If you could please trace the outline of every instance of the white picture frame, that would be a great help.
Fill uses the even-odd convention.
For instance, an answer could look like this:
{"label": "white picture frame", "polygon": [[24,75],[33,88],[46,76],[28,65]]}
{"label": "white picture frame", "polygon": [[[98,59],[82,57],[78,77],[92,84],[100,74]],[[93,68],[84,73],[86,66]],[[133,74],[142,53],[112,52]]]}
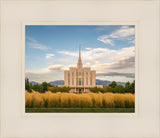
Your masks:
{"label": "white picture frame", "polygon": [[[126,1],[111,1],[107,0],[101,1],[95,0],[77,1],[60,1],[52,0],[48,1],[42,0],[20,1],[16,0],[12,1],[8,0],[2,0],[1,3],[1,41],[1,101],[1,121],[0,136],[5,138],[8,137],[151,137],[155,138],[160,137],[159,132],[159,125],[160,121],[159,114],[159,38],[159,0],[138,1],[134,0]],[[131,25],[135,25],[136,35],[135,33],[136,43],[136,76],[135,109],[135,113],[42,113],[25,113],[25,93],[24,89],[25,73],[25,25]],[[150,83],[147,80],[146,73],[150,79]],[[149,83],[153,88],[148,87]],[[153,43],[152,47],[148,46]],[[151,102],[147,102],[149,98]],[[150,91],[153,89],[152,94]]]}

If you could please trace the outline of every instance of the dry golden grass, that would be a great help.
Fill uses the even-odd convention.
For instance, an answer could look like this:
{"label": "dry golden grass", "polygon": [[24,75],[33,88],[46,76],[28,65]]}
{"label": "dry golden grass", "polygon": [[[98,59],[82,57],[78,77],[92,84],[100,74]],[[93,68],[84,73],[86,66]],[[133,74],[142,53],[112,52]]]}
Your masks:
{"label": "dry golden grass", "polygon": [[60,107],[64,108],[69,107],[70,102],[69,104],[70,101],[69,98],[69,94],[68,93],[64,93],[60,95],[59,94],[60,103]]}
{"label": "dry golden grass", "polygon": [[114,95],[116,94],[110,93],[105,93],[103,96],[103,104],[105,108],[114,108],[115,107],[114,100]]}
{"label": "dry golden grass", "polygon": [[81,99],[81,107],[84,108],[89,108],[93,107],[93,105],[92,98],[87,94],[82,94],[80,95]]}
{"label": "dry golden grass", "polygon": [[32,98],[33,100],[32,95],[34,94],[30,93],[27,93],[29,92],[25,91],[25,106],[28,107],[32,107]]}
{"label": "dry golden grass", "polygon": [[70,107],[75,108],[77,108],[81,106],[81,96],[76,94],[69,94],[70,99],[69,97],[70,103]]}
{"label": "dry golden grass", "polygon": [[32,96],[32,106],[36,108],[40,107],[41,108],[45,107],[44,106],[44,104],[43,95],[38,92],[33,91]]}
{"label": "dry golden grass", "polygon": [[59,93],[61,92],[56,93],[52,93],[49,91],[45,93],[41,93],[33,91],[30,93],[26,91],[25,94],[25,106],[28,108],[134,108],[135,102],[135,95],[133,94],[128,93],[124,94],[102,93],[87,93],[83,94],[65,93]]}
{"label": "dry golden grass", "polygon": [[125,103],[125,107],[127,108],[131,107],[135,107],[135,96],[134,98],[133,94],[127,93],[127,95],[126,93],[124,97]]}

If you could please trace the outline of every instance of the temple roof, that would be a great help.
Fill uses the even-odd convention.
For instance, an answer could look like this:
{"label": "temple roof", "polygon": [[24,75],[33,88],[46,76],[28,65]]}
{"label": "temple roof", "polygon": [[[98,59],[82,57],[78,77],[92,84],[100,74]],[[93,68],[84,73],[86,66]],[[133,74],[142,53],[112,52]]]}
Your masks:
{"label": "temple roof", "polygon": [[81,58],[81,45],[79,43],[79,56],[77,66],[78,69],[82,68],[83,66]]}

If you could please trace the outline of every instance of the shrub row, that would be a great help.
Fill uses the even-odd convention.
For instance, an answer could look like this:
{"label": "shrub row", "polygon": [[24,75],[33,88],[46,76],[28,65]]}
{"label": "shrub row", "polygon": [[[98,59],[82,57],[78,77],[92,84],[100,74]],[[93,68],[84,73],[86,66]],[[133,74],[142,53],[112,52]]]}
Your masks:
{"label": "shrub row", "polygon": [[49,91],[45,93],[41,93],[33,91],[30,93],[26,91],[25,94],[25,104],[26,108],[134,108],[135,102],[135,98],[134,94],[128,93],[124,94],[104,93],[91,93],[79,94],[67,93],[63,93],[57,92],[59,93],[53,93],[49,92]]}

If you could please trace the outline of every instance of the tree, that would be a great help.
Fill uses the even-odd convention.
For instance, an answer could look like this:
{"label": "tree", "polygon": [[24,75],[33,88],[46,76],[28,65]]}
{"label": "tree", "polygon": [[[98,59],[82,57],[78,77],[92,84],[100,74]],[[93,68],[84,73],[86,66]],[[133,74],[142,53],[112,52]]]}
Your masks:
{"label": "tree", "polygon": [[90,88],[90,91],[94,93],[97,93],[101,91],[102,93],[102,89],[97,87],[92,87],[94,88]]}
{"label": "tree", "polygon": [[48,83],[47,82],[43,82],[42,85],[42,92],[45,93],[45,91],[48,91],[48,87],[47,89]]}
{"label": "tree", "polygon": [[70,88],[68,87],[59,87],[61,93],[62,92],[69,92]]}
{"label": "tree", "polygon": [[113,80],[111,84],[108,85],[113,88],[118,85],[117,84],[115,81],[114,81]]}
{"label": "tree", "polygon": [[131,84],[130,83],[129,80],[127,83],[126,81],[125,87]]}
{"label": "tree", "polygon": [[25,90],[28,90],[26,91],[31,92],[31,88],[29,83],[29,79],[27,78],[25,78]]}
{"label": "tree", "polygon": [[132,92],[130,92],[134,94],[135,92],[135,80],[134,80],[131,85],[132,89]]}
{"label": "tree", "polygon": [[43,90],[42,85],[34,84],[36,85],[32,86],[32,89],[41,93],[43,93]]}
{"label": "tree", "polygon": [[125,85],[125,92],[130,93],[134,93],[134,83],[132,84],[129,83],[131,82],[127,82]]}
{"label": "tree", "polygon": [[52,85],[49,83],[47,83],[47,86],[51,87]]}
{"label": "tree", "polygon": [[114,91],[116,93],[124,93],[125,91],[125,90],[124,86],[120,85],[116,85],[118,86],[115,86]]}
{"label": "tree", "polygon": [[107,88],[106,92],[113,92],[113,88],[111,86],[107,86]]}

